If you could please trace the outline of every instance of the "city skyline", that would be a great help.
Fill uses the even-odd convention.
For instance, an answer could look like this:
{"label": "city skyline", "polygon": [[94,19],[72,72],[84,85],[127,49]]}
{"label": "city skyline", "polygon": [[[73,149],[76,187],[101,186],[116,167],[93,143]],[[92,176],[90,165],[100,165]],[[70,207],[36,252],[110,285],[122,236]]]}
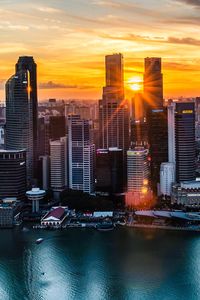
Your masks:
{"label": "city skyline", "polygon": [[12,0],[8,1],[1,1],[1,19],[0,23],[1,33],[1,46],[0,99],[4,100],[5,93],[4,88],[5,81],[13,74],[13,65],[19,55],[33,55],[38,65],[38,75],[39,99],[41,100],[52,97],[61,98],[92,98],[97,99],[101,98],[102,92],[101,87],[105,85],[104,70],[104,55],[119,52],[124,55],[125,67],[125,84],[126,94],[129,98],[133,93],[134,86],[139,80],[143,80],[144,64],[144,57],[161,57],[163,64],[164,88],[164,97],[193,96],[198,96],[198,88],[200,81],[200,67],[198,53],[198,48],[200,44],[200,40],[196,38],[200,24],[198,16],[200,6],[199,1],[179,0],[175,1],[167,0],[162,0],[162,5],[157,6],[156,0],[144,1],[134,1],[94,0],[88,3],[84,0],[77,0],[72,2],[59,0],[55,1],[21,1]]}

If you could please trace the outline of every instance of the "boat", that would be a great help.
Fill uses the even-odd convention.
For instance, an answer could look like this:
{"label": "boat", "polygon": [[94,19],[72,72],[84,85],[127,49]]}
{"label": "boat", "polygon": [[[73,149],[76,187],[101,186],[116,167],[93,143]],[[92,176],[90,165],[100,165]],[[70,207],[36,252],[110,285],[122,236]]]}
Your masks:
{"label": "boat", "polygon": [[42,243],[44,239],[42,238],[40,238],[36,240],[36,244],[38,244]]}
{"label": "boat", "polygon": [[96,229],[99,231],[110,231],[114,229],[114,224],[111,222],[101,222],[103,223],[99,223],[96,225]]}

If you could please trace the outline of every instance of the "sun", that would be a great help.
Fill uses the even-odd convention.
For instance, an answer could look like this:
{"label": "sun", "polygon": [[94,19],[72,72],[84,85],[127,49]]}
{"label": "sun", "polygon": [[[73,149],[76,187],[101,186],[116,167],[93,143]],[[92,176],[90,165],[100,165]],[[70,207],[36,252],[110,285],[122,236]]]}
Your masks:
{"label": "sun", "polygon": [[137,91],[141,90],[141,85],[137,83],[133,83],[135,84],[130,84],[130,89],[134,90],[132,91]]}
{"label": "sun", "polygon": [[133,76],[135,77],[130,77],[132,78],[128,79],[127,84],[130,89],[134,91],[141,91],[142,89],[142,84],[143,82],[142,77],[137,76]]}

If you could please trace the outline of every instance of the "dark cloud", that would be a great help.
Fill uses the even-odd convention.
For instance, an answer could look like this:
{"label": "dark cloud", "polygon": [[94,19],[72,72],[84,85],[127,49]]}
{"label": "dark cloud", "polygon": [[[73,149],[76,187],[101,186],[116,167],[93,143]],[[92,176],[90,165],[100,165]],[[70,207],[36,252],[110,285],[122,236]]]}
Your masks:
{"label": "dark cloud", "polygon": [[197,7],[199,7],[200,9],[200,0],[178,0],[178,2],[187,3],[185,4],[191,5]]}
{"label": "dark cloud", "polygon": [[66,89],[77,88],[77,85],[68,85],[56,83],[52,81],[47,81],[49,82],[40,83],[39,86],[40,89],[55,89],[62,88]]}
{"label": "dark cloud", "polygon": [[138,35],[130,34],[126,35],[116,36],[106,34],[102,34],[101,37],[115,40],[120,40],[131,41],[135,42],[136,41],[158,43],[164,43],[177,44],[181,44],[195,46],[200,46],[200,40],[198,39],[186,37],[185,38],[169,37],[166,39],[163,37],[154,37]]}
{"label": "dark cloud", "polygon": [[[39,84],[39,88],[42,89],[87,89],[96,88],[96,86],[88,85],[78,85],[62,84],[56,83],[52,81],[47,81],[49,82],[44,82]],[[0,83],[1,85],[1,81]]]}
{"label": "dark cloud", "polygon": [[200,40],[192,38],[187,37],[185,38],[179,38],[173,37],[169,37],[167,41],[169,43],[180,44],[189,45],[196,46],[200,46]]}
{"label": "dark cloud", "polygon": [[191,62],[187,63],[181,63],[173,62],[167,61],[169,62],[164,61],[166,62],[163,62],[163,66],[165,70],[179,70],[187,72],[189,71],[191,72],[195,72],[200,70],[200,68],[197,68],[198,62],[197,64],[195,63],[196,64],[191,64]]}

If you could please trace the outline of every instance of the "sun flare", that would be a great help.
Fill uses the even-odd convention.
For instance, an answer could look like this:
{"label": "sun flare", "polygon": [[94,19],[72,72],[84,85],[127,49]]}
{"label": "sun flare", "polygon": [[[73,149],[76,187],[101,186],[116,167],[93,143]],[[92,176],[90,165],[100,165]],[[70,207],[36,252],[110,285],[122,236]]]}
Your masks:
{"label": "sun flare", "polygon": [[143,81],[142,77],[137,76],[133,76],[135,77],[130,77],[132,78],[128,79],[127,84],[130,89],[134,91],[138,91],[142,90],[142,85]]}

